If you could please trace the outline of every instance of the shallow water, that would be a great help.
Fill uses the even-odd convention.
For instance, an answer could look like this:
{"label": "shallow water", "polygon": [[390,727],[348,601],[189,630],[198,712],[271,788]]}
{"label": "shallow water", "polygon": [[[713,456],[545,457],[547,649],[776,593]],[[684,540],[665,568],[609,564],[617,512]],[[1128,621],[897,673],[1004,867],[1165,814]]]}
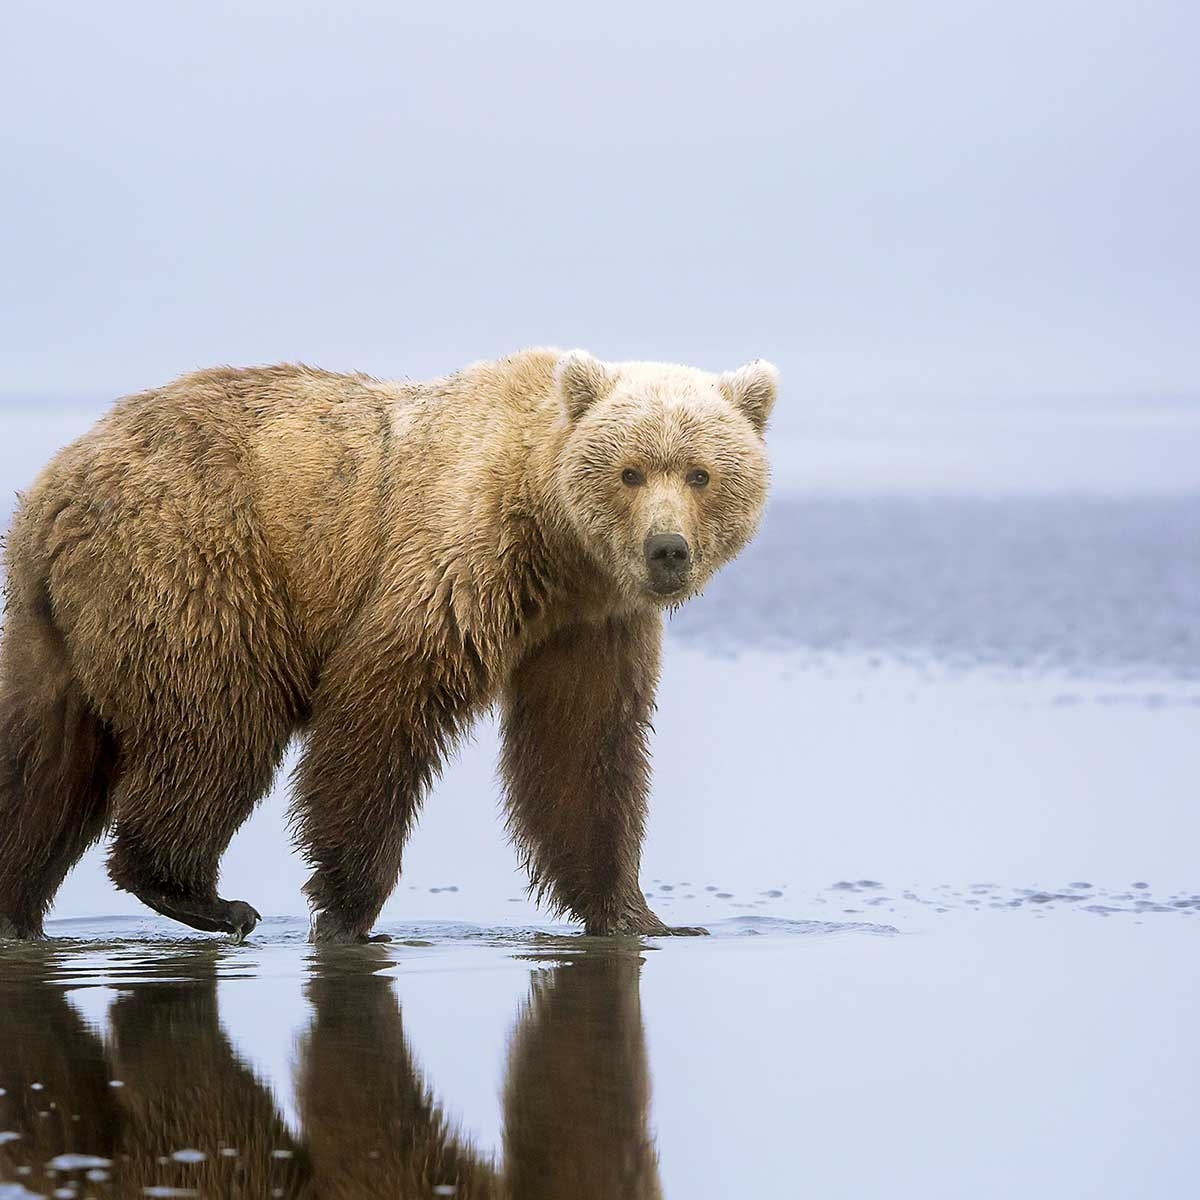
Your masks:
{"label": "shallow water", "polygon": [[841,908],[884,896],[895,915],[791,922],[753,914],[714,922],[712,938],[602,941],[546,929],[424,923],[393,927],[390,945],[314,950],[299,920],[268,921],[246,946],[190,936],[157,919],[55,922],[52,942],[0,949],[0,1196],[450,1196],[578,1197],[1184,1195],[1194,1179],[1200,1062],[1195,1039],[1178,1036],[1194,1023],[1196,917],[1124,909],[1106,919],[1080,912],[1076,901],[1025,897],[1017,908],[971,909],[972,891],[930,908],[879,881],[836,881],[826,893]]}

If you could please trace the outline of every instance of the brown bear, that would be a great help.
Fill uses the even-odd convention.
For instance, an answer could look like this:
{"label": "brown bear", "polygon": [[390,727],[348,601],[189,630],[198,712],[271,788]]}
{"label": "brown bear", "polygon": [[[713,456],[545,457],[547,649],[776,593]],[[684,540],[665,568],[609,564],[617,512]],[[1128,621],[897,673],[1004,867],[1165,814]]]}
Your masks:
{"label": "brown bear", "polygon": [[420,804],[449,748],[481,711],[500,705],[508,828],[531,874],[531,889],[593,934],[673,933],[649,909],[637,881],[649,778],[647,736],[659,663],[663,613],[692,595],[753,536],[764,505],[768,475],[762,434],[778,390],[775,368],[759,361],[722,376],[664,363],[603,363],[585,353],[535,349],[425,383],[389,382],[295,366],[207,370],[121,401],[88,433],[58,454],[22,498],[7,543],[6,621],[0,657],[0,936],[37,937],[57,887],[85,849],[111,825],[110,877],[156,911],[199,929],[246,935],[260,917],[250,904],[217,896],[218,864],[227,843],[268,788],[290,738],[302,732],[305,746],[294,782],[292,829],[314,872],[307,886],[315,941],[364,941],[399,876],[401,853]]}

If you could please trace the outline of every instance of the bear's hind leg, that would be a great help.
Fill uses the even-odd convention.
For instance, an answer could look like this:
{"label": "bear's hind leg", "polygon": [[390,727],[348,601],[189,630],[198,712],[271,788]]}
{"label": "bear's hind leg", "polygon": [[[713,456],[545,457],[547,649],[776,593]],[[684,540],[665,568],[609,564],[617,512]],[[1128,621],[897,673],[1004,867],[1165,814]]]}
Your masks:
{"label": "bear's hind leg", "polygon": [[241,730],[236,738],[226,724],[209,732],[209,740],[153,741],[135,745],[128,751],[116,799],[115,833],[108,863],[113,882],[162,915],[203,931],[231,933],[238,942],[250,933],[262,917],[247,901],[221,899],[216,890],[220,859],[231,838],[267,790],[280,761],[289,730],[281,725],[272,730]]}

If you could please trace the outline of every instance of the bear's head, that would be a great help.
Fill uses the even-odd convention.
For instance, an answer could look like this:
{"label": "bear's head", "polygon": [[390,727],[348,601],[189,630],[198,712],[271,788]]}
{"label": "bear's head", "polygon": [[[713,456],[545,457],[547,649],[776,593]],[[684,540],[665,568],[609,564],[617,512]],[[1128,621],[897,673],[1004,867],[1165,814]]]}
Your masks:
{"label": "bear's head", "polygon": [[768,470],[762,435],[777,394],[778,373],[772,365],[760,360],[721,376],[677,365],[654,363],[604,363],[582,351],[571,351],[558,358],[554,381],[568,428],[557,481],[571,523],[594,557],[606,568],[624,593],[661,607],[674,607],[701,590],[712,574],[745,546],[757,528],[767,496]]}

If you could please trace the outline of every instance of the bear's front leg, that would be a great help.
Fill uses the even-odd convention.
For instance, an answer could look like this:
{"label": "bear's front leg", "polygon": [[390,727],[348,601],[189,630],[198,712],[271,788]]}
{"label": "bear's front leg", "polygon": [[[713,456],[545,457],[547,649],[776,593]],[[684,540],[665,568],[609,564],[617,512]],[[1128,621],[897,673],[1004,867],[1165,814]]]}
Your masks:
{"label": "bear's front leg", "polygon": [[502,772],[505,783],[509,830],[528,867],[534,893],[581,920],[588,935],[637,934],[654,936],[705,933],[705,929],[668,927],[649,909],[639,884],[640,858],[650,780],[647,738],[658,674],[662,632],[660,615],[650,612],[564,629],[530,653],[514,670],[504,695]]}
{"label": "bear's front leg", "polygon": [[476,688],[468,674],[445,670],[434,680],[427,667],[438,659],[421,653],[399,655],[393,648],[348,644],[332,657],[317,689],[304,752],[296,772],[291,820],[299,846],[314,872],[305,888],[313,913],[311,941],[322,943],[347,943],[390,940],[384,935],[371,936],[369,932],[398,879],[403,849],[422,801],[447,752],[469,718]]}

